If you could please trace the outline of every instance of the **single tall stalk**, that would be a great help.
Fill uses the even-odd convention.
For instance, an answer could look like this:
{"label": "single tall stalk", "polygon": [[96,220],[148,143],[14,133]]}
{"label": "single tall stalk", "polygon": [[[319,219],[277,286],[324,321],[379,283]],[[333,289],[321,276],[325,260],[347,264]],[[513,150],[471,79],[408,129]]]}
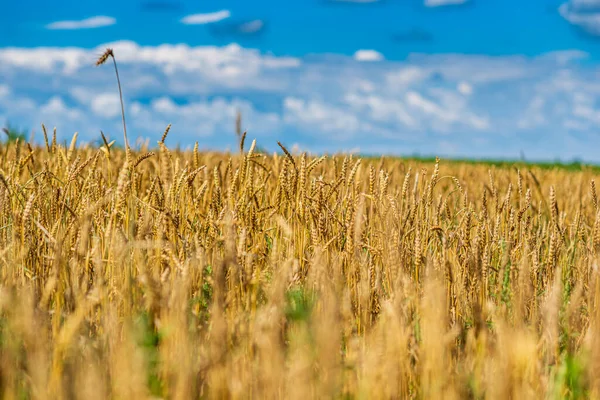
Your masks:
{"label": "single tall stalk", "polygon": [[105,63],[110,56],[112,58],[117,80],[118,85],[121,108],[123,128],[124,132],[124,138],[126,149],[129,152],[129,146],[127,134],[126,125],[124,106],[122,91],[118,69],[116,61],[113,50],[111,48],[107,48],[105,52],[97,59],[96,65],[99,66]]}

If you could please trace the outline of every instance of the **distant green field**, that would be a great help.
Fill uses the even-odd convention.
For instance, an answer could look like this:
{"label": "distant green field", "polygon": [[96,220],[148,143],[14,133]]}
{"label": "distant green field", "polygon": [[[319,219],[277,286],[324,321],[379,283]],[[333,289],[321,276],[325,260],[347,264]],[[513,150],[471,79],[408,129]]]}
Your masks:
{"label": "distant green field", "polygon": [[[474,165],[476,164],[493,166],[501,168],[522,168],[520,169],[535,167],[550,170],[554,169],[576,171],[581,171],[600,172],[600,165],[576,161],[567,162],[555,161],[534,161],[512,160],[487,159],[467,158],[451,158],[439,157],[444,164],[467,164]],[[398,158],[410,162],[435,163],[437,157],[429,156],[408,156],[402,157],[388,156],[384,156],[386,158]],[[382,156],[369,154],[359,155],[364,159],[380,159]]]}

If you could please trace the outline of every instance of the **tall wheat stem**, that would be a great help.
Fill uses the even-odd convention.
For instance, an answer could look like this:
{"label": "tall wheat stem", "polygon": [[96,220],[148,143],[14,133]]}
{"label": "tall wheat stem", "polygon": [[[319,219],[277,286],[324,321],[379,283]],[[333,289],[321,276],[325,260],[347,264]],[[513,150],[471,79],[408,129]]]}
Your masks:
{"label": "tall wheat stem", "polygon": [[112,58],[117,80],[119,92],[120,101],[122,117],[123,126],[124,134],[124,140],[127,151],[129,151],[129,146],[126,127],[126,123],[123,98],[122,91],[118,69],[115,56],[113,51],[111,48],[107,48],[103,54],[99,58],[96,63],[97,67],[103,64],[107,61],[108,57]]}

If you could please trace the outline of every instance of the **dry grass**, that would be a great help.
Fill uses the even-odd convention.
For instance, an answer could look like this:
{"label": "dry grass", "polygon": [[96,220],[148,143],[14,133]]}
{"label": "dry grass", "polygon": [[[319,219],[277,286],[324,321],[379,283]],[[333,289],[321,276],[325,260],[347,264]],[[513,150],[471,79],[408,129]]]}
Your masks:
{"label": "dry grass", "polygon": [[42,149],[18,143],[0,146],[0,388],[3,398],[298,398],[600,398],[600,334],[600,280],[597,263],[600,246],[600,216],[592,171],[490,169],[482,165],[417,163],[398,160],[361,160],[341,156],[321,158],[289,154],[268,156],[250,151],[237,155],[171,151],[162,140],[155,155],[146,148],[132,150],[131,157],[109,145],[107,138],[102,148],[78,147],[75,139],[67,148],[48,138]]}

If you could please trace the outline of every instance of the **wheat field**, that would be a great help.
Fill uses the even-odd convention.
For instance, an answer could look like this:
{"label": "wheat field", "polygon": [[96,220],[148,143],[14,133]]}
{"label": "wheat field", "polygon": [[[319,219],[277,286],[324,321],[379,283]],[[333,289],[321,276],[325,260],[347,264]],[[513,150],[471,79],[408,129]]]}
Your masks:
{"label": "wheat field", "polygon": [[45,132],[46,144],[38,147],[17,141],[0,146],[0,390],[4,399],[275,398],[388,398],[451,399],[600,398],[600,277],[597,264],[600,247],[600,217],[593,170],[542,169],[534,166],[502,167],[450,162],[423,162],[338,155],[318,157],[287,152],[264,155],[253,143],[235,154],[168,150],[166,132],[153,153],[144,144],[125,152],[110,146],[77,146],[77,136],[66,146]]}

